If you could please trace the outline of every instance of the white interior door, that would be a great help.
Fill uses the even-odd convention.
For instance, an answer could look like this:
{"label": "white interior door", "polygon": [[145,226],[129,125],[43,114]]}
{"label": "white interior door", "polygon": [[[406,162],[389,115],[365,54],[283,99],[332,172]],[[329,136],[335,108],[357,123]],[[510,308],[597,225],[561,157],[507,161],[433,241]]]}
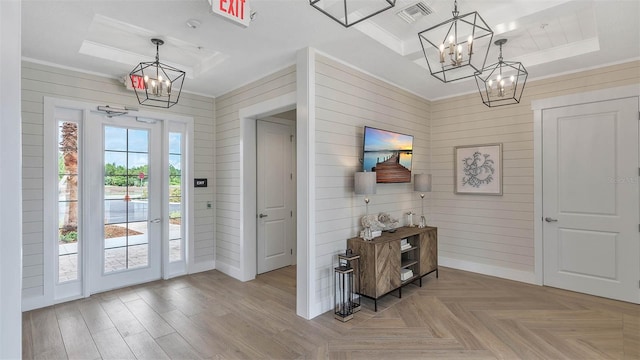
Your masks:
{"label": "white interior door", "polygon": [[88,179],[85,190],[89,198],[89,206],[87,211],[90,257],[87,269],[92,279],[89,283],[90,293],[98,292],[159,279],[161,275],[162,215],[162,149],[161,142],[162,122],[138,122],[135,117],[125,116],[108,118],[102,114],[92,114],[87,124],[87,155]]}
{"label": "white interior door", "polygon": [[544,110],[542,114],[543,140],[543,218],[544,284],[565,289],[621,300],[640,303],[639,281],[640,273],[639,199],[638,174],[639,161],[638,98],[630,98]]}
{"label": "white interior door", "polygon": [[257,238],[258,273],[262,273],[287,266],[292,264],[295,232],[293,217],[293,206],[295,195],[295,183],[293,177],[293,150],[294,146],[293,137],[293,126],[259,120],[257,124],[257,203],[258,215]]}

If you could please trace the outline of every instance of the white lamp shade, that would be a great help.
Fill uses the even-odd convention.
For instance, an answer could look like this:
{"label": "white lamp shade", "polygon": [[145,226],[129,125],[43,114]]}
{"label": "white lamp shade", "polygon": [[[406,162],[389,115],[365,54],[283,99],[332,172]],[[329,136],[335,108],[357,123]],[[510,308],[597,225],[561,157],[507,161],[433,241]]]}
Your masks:
{"label": "white lamp shade", "polygon": [[359,195],[376,194],[376,172],[356,172],[354,178],[354,192]]}
{"label": "white lamp shade", "polygon": [[414,191],[421,192],[431,192],[431,174],[415,174],[414,177]]}

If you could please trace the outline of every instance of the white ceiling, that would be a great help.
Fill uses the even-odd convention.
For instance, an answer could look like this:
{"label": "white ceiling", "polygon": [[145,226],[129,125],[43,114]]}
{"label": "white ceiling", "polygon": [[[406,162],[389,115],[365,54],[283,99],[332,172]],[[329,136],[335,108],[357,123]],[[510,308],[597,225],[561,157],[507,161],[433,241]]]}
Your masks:
{"label": "white ceiling", "polygon": [[[307,0],[247,0],[257,15],[248,28],[241,27],[210,13],[208,0],[84,0],[80,1],[44,0],[22,0],[22,54],[24,58],[123,79],[140,61],[151,61],[155,56],[155,48],[149,40],[158,36],[166,41],[160,48],[160,61],[187,71],[184,91],[213,96],[218,96],[270,73],[295,63],[297,50],[310,46],[428,99],[437,99],[476,90],[474,81],[465,80],[444,84],[428,73],[417,33],[450,18],[454,0],[422,0],[433,12],[410,25],[395,14],[420,0],[397,0],[396,7],[350,28],[344,28],[311,6]],[[503,48],[504,60],[521,61],[532,79],[640,58],[640,0],[565,1],[553,0],[460,0],[457,5],[461,14],[477,11],[495,32],[494,39],[505,38],[509,40]],[[497,62],[498,48],[492,46],[486,65]],[[194,29],[186,25],[190,18],[199,21],[200,25]]]}

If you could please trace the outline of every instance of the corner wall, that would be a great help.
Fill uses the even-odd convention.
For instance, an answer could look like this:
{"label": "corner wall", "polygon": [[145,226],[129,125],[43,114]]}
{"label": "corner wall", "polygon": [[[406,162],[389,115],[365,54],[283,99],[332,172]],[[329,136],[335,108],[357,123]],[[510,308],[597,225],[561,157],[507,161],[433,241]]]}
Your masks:
{"label": "corner wall", "polygon": [[[134,93],[127,90],[118,80],[30,62],[22,61],[22,90],[23,210],[23,299],[30,299],[31,307],[45,306],[44,293],[45,273],[49,270],[44,268],[44,240],[43,219],[45,215],[43,211],[43,159],[44,125],[43,102],[44,96],[99,104],[140,108]],[[153,108],[154,111],[194,117],[194,177],[214,179],[214,157],[215,151],[214,128],[214,99],[201,96],[182,93],[178,104],[168,109]],[[206,207],[207,202],[214,202],[215,181],[211,181],[208,188],[194,188],[195,214],[194,224],[195,260],[190,268],[192,272],[207,270],[214,268],[214,213]]]}
{"label": "corner wall", "polygon": [[[534,170],[533,113],[530,103],[534,100],[640,83],[640,60],[632,62],[528,82],[520,104],[493,108],[483,105],[478,93],[433,102],[431,110],[432,122],[431,133],[433,188],[431,206],[433,224],[438,227],[440,264],[452,267],[531,283],[535,283],[534,268]],[[453,146],[503,142],[503,196],[457,195],[453,193]]]}
{"label": "corner wall", "polygon": [[[414,135],[412,173],[429,173],[430,163],[430,102],[386,82],[325,56],[316,55],[315,68],[315,159],[316,207],[315,211],[316,245],[315,251],[316,263],[316,287],[312,307],[326,313],[333,305],[333,269],[337,264],[337,254],[345,251],[347,239],[358,235],[361,227],[359,221],[365,213],[364,197],[353,193],[353,179],[355,171],[362,171],[363,129],[364,125],[407,134]],[[406,225],[406,212],[411,211],[421,214],[419,194],[413,192],[413,183],[400,184],[377,184],[377,194],[370,196],[369,214],[385,212],[400,220],[400,225]],[[428,194],[425,198],[425,213],[430,200]],[[427,219],[431,224],[428,212]]]}
{"label": "corner wall", "polygon": [[21,1],[0,1],[0,171],[0,321],[0,359],[18,359],[22,357],[22,317],[21,310],[22,238],[20,225],[22,216],[22,195],[20,189],[22,185],[21,173],[22,169],[21,152],[20,90],[21,32]]}

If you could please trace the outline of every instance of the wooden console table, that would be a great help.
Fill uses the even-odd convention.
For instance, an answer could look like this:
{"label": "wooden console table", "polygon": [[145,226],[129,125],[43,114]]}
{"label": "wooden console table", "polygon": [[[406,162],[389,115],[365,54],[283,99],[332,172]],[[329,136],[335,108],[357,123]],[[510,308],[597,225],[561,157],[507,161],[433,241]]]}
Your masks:
{"label": "wooden console table", "polygon": [[[360,279],[355,279],[356,290],[360,282],[360,295],[374,300],[375,311],[377,311],[377,299],[395,290],[399,290],[399,297],[402,298],[402,287],[419,280],[419,285],[422,286],[422,278],[434,271],[438,277],[437,239],[437,227],[420,228],[416,227],[400,227],[394,233],[384,232],[381,236],[369,241],[356,237],[347,240],[348,248],[360,255]],[[401,278],[402,269],[411,269],[414,275],[403,282]],[[406,238],[410,247],[401,250],[401,241]]]}

